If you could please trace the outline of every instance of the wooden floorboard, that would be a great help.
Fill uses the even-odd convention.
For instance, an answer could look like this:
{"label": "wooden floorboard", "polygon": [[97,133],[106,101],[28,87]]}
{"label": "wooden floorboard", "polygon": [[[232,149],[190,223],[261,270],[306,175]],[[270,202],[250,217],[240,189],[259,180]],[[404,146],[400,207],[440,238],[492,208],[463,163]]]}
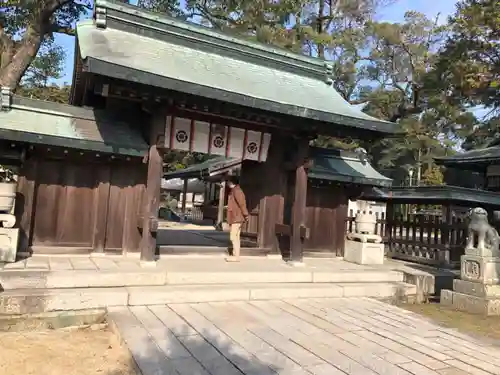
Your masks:
{"label": "wooden floorboard", "polygon": [[500,348],[488,342],[462,334],[452,329],[440,327],[406,310],[368,298],[311,298],[283,300],[179,304],[110,309],[109,319],[116,325],[122,340],[128,347],[143,375],[336,375],[343,374],[366,375],[458,375],[468,374],[483,375],[500,374]]}

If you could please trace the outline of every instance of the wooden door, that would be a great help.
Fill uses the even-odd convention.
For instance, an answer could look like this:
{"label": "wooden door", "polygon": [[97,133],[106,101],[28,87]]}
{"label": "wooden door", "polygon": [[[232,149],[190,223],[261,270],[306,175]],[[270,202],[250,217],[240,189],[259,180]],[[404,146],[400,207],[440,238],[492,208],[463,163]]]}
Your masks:
{"label": "wooden door", "polygon": [[322,252],[329,252],[339,256],[343,255],[345,240],[347,212],[348,199],[346,192],[346,188],[342,186],[338,187],[330,186],[320,188],[308,186],[306,217],[306,225],[310,230],[310,237],[304,242],[304,247],[307,251]]}
{"label": "wooden door", "polygon": [[110,250],[138,251],[141,236],[138,227],[138,221],[141,214],[145,177],[145,169],[134,165],[128,165],[116,165],[111,169],[110,178],[110,186],[106,226],[105,249]]}
{"label": "wooden door", "polygon": [[37,173],[36,194],[33,233],[33,245],[44,246],[66,246],[91,247],[93,240],[93,231],[95,219],[95,212],[93,208],[97,183],[96,166],[89,163],[76,163],[65,161],[40,161]]}

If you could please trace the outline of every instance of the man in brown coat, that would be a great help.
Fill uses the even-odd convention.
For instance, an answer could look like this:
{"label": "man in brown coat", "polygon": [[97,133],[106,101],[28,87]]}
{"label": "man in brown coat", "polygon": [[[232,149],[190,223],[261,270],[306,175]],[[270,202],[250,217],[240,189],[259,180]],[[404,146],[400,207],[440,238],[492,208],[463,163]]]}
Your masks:
{"label": "man in brown coat", "polygon": [[230,226],[230,239],[232,243],[233,251],[232,255],[226,259],[229,262],[238,262],[240,255],[240,236],[242,224],[248,221],[248,210],[247,210],[245,194],[240,187],[237,178],[234,176],[230,176],[226,183],[230,190],[228,198],[227,215],[227,221]]}

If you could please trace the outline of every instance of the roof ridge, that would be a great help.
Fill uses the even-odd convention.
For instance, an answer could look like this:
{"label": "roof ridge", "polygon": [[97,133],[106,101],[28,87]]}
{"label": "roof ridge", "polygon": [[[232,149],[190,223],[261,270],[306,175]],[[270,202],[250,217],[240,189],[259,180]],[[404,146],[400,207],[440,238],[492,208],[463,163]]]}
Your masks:
{"label": "roof ridge", "polygon": [[121,2],[117,0],[95,0],[94,19],[94,25],[99,28],[111,28],[138,34],[155,39],[166,39],[177,44],[192,44],[194,49],[201,49],[208,50],[221,55],[226,55],[242,60],[251,60],[260,65],[267,66],[272,65],[276,68],[322,80],[327,84],[331,84],[330,75],[333,69],[331,62],[294,53],[282,48],[277,47],[247,40],[241,37],[232,36],[204,26],[142,9],[134,5]]}

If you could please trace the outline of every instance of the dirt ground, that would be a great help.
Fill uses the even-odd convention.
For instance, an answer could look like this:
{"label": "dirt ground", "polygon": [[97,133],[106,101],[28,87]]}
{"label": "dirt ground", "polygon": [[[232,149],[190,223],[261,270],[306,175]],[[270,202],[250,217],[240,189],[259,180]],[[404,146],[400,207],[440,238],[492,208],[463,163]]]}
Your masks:
{"label": "dirt ground", "polygon": [[495,340],[500,340],[500,317],[496,316],[491,316],[489,317],[464,313],[447,307],[442,306],[438,303],[429,303],[425,304],[403,304],[398,306],[424,316],[432,320],[438,324],[451,328],[454,328],[464,333],[486,337]]}
{"label": "dirt ground", "polygon": [[99,374],[104,375],[136,375],[130,362],[127,350],[121,346],[112,333],[106,330],[79,330],[71,331],[27,332],[0,333],[0,374],[5,375],[89,375]]}

